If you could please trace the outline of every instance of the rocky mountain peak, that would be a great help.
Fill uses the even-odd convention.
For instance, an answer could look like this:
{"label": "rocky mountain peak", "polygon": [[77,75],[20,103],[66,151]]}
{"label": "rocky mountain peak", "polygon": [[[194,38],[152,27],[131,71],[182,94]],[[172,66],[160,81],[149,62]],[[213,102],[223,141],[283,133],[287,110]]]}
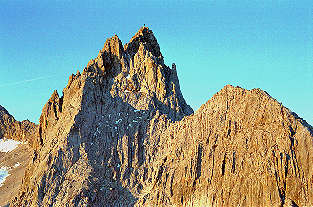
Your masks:
{"label": "rocky mountain peak", "polygon": [[[120,96],[124,101],[128,102],[136,108],[147,109],[154,104],[158,108],[165,113],[172,111],[170,116],[174,119],[180,119],[186,114],[190,114],[194,112],[186,103],[181,93],[177,75],[176,66],[172,69],[167,66],[163,63],[163,58],[160,52],[160,48],[151,30],[147,27],[142,27],[131,40],[123,48],[121,40],[116,35],[106,40],[104,48],[100,50],[98,56],[94,59],[90,60],[83,72],[83,77],[85,75],[101,80],[103,90],[109,91],[116,96]],[[70,77],[69,83],[78,75]]]}
{"label": "rocky mountain peak", "polygon": [[163,63],[163,57],[160,51],[160,48],[156,38],[155,37],[152,31],[147,27],[144,26],[139,29],[139,30],[131,39],[129,43],[125,44],[124,48],[127,53],[131,55],[135,54],[141,46],[145,48],[147,51],[151,52],[153,56],[157,58],[158,60],[159,61]]}
{"label": "rocky mountain peak", "polygon": [[305,205],[312,204],[312,168],[313,138],[311,128],[265,92],[259,89],[248,90],[228,85],[215,95],[195,113],[185,101],[181,93],[175,64],[170,68],[164,64],[157,41],[149,28],[143,26],[124,48],[117,35],[108,39],[96,58],[91,60],[82,72],[71,75],[61,98],[55,90],[42,110],[37,147],[26,172],[18,196],[12,201],[11,206],[146,206],[283,206],[287,203]]}

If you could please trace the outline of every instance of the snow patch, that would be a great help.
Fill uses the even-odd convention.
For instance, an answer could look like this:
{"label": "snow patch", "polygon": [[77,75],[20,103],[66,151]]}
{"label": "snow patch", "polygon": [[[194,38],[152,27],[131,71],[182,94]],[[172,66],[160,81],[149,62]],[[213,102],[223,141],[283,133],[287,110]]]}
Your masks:
{"label": "snow patch", "polygon": [[7,176],[8,177],[9,176],[8,169],[7,167],[1,167],[0,170],[0,188],[2,186]]}
{"label": "snow patch", "polygon": [[0,152],[9,152],[13,150],[20,144],[21,144],[21,142],[10,139],[2,138],[4,139],[0,139]]}
{"label": "snow patch", "polygon": [[21,166],[20,165],[20,163],[18,161],[14,166],[14,168]]}

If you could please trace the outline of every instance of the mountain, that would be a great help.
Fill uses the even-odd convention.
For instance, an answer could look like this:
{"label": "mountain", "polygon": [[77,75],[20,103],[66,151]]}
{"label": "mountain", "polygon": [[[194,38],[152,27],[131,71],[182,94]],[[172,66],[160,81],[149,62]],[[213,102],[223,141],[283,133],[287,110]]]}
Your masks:
{"label": "mountain", "polygon": [[18,194],[20,183],[21,185],[24,173],[32,154],[32,145],[36,135],[37,125],[27,120],[21,122],[16,120],[4,107],[0,106],[0,161],[0,174],[6,172],[8,173],[8,177],[6,177],[5,182],[1,183],[2,179],[0,175],[0,206],[4,206],[13,198]]}
{"label": "mountain", "polygon": [[21,122],[20,121],[16,121],[14,117],[3,107],[0,104],[0,138],[6,137],[6,138],[15,140],[20,141],[27,141],[31,144],[36,133],[37,125],[33,123],[28,120],[25,120]]}
{"label": "mountain", "polygon": [[303,120],[279,103],[265,92],[259,89],[248,90],[227,85],[193,115],[173,124],[166,129],[162,136],[160,146],[166,146],[157,154],[164,159],[160,164],[162,175],[153,189],[152,205],[199,206],[300,206],[311,205],[313,201],[312,181],[313,170],[312,166],[313,156],[313,129]]}
{"label": "mountain", "polygon": [[233,206],[237,205],[258,206],[278,205],[283,206],[312,205],[313,201],[312,187],[313,179],[312,173],[313,131],[311,126],[260,89],[247,90],[227,85],[195,113],[184,99],[181,93],[175,63],[171,68],[165,65],[158,43],[152,31],[146,27],[142,27],[128,43],[123,45],[117,36],[108,39],[95,59],[90,60],[82,72],[71,75],[61,97],[55,90],[42,110],[37,136],[33,143],[34,152],[22,182],[18,195],[11,202],[11,206],[193,206]]}

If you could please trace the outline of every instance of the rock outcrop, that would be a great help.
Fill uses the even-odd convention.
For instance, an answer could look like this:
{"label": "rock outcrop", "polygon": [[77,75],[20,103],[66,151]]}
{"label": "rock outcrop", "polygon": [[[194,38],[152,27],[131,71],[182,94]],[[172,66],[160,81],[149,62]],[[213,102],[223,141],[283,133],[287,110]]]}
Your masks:
{"label": "rock outcrop", "polygon": [[154,185],[149,194],[149,205],[178,206],[295,206],[311,206],[313,201],[313,170],[312,166],[313,160],[313,128],[294,113],[283,106],[265,92],[259,89],[247,90],[238,87],[226,86],[204,105],[193,115],[185,118],[181,121],[170,125],[162,134],[160,145],[164,147],[158,153],[160,160],[159,164],[160,180]]}
{"label": "rock outcrop", "polygon": [[16,121],[14,117],[3,107],[0,104],[0,138],[1,138],[5,137],[9,139],[13,139],[19,141],[27,141],[32,145],[36,132],[37,125],[33,123],[28,120],[21,121]]}
{"label": "rock outcrop", "polygon": [[55,90],[42,111],[37,137],[34,143],[34,154],[26,172],[18,196],[11,201],[11,206],[189,206],[222,206],[245,205],[249,206],[268,205],[309,205],[313,203],[312,186],[312,178],[313,129],[306,122],[284,107],[266,93],[258,89],[248,90],[227,86],[218,93],[195,113],[186,103],[181,93],[175,65],[171,68],[165,65],[158,43],[151,30],[143,26],[125,47],[117,36],[108,39],[96,58],[91,60],[83,71],[71,75],[61,97]]}

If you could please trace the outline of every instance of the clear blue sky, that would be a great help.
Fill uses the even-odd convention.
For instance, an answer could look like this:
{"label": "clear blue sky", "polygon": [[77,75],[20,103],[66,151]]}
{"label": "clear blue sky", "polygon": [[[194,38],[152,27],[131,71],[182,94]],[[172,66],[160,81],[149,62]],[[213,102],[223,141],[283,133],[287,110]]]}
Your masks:
{"label": "clear blue sky", "polygon": [[107,38],[117,34],[125,45],[144,23],[152,29],[159,42],[166,64],[176,63],[182,91],[187,102],[196,110],[208,100],[226,84],[238,85],[247,89],[260,88],[267,91],[270,95],[313,125],[313,69],[312,65],[313,47],[313,31],[312,27],[313,13],[311,1],[266,0],[262,1],[253,0],[245,1],[181,1],[107,1],[71,1],[67,0],[21,1],[0,0],[0,104],[19,120],[28,119],[37,123],[43,106],[56,88],[61,94],[70,74],[83,69],[91,58],[95,58]]}

